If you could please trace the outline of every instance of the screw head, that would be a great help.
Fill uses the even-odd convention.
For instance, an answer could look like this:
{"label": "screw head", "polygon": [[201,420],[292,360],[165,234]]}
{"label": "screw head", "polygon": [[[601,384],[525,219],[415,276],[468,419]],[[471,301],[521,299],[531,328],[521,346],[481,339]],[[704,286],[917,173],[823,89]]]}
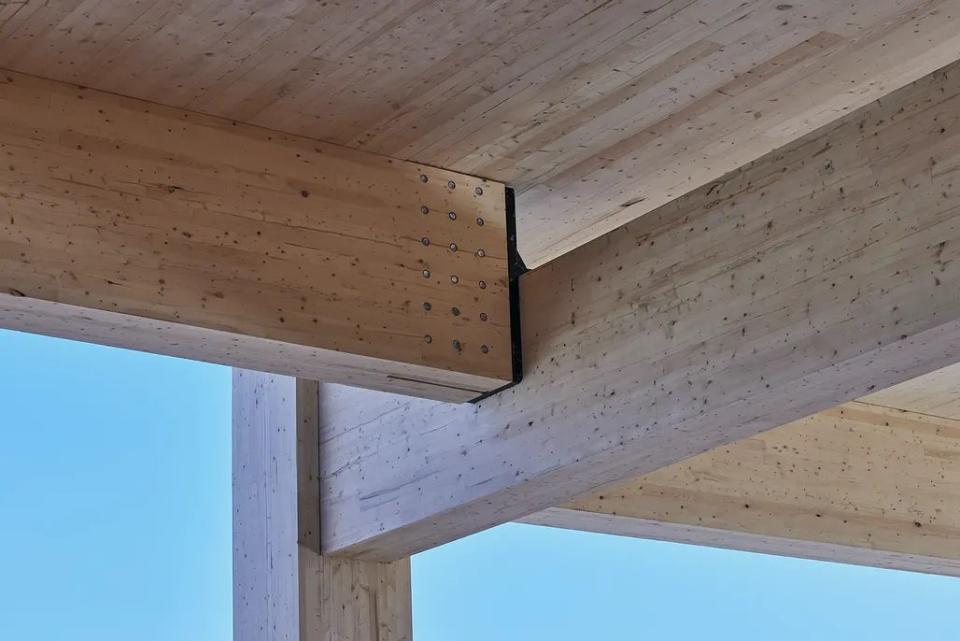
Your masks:
{"label": "screw head", "polygon": [[459,316],[461,312],[459,308],[457,307],[452,307],[451,312],[453,315],[454,316]]}
{"label": "screw head", "polygon": [[480,349],[482,353],[487,354],[489,351],[489,347],[486,345],[481,345],[481,347]]}
{"label": "screw head", "polygon": [[447,186],[451,190],[456,188],[456,184],[455,182],[451,180],[452,181],[448,181]]}
{"label": "screw head", "polygon": [[458,247],[456,243],[450,243],[449,248],[451,251],[456,252],[458,249]]}
{"label": "screw head", "polygon": [[452,346],[455,350],[460,351],[462,348],[461,342],[459,340],[455,339],[452,342]]}
{"label": "screw head", "polygon": [[485,281],[481,280],[478,284],[481,289],[486,289],[487,284],[486,283]]}
{"label": "screw head", "polygon": [[431,242],[429,238],[428,237],[425,237],[421,238],[421,244],[425,246],[429,246]]}
{"label": "screw head", "polygon": [[422,205],[420,208],[420,212],[425,215],[429,213],[429,209],[426,205]]}
{"label": "screw head", "polygon": [[425,278],[429,278],[430,276],[430,271],[426,269],[422,270],[422,276]]}
{"label": "screw head", "polygon": [[479,196],[484,194],[482,187],[476,187],[475,190],[475,194]]}
{"label": "screw head", "polygon": [[485,312],[481,312],[480,315],[480,320],[482,321],[486,321],[488,320],[488,316]]}
{"label": "screw head", "polygon": [[459,277],[456,275],[451,275],[450,279],[451,283],[456,284],[460,283],[459,282]]}
{"label": "screw head", "polygon": [[424,342],[428,344],[432,343],[432,339],[433,340],[431,335],[425,335],[424,338]]}
{"label": "screw head", "polygon": [[421,183],[426,183],[428,182],[428,178],[425,174],[421,174],[419,178]]}
{"label": "screw head", "polygon": [[479,257],[485,257],[485,251],[482,249],[478,249],[476,252],[476,256]]}
{"label": "screw head", "polygon": [[456,212],[450,211],[448,214],[448,218],[451,220],[455,220],[457,219],[457,215]]}
{"label": "screw head", "polygon": [[476,220],[476,224],[479,226],[483,226],[485,223],[484,219],[482,217],[478,217]]}
{"label": "screw head", "polygon": [[432,304],[429,302],[424,302],[422,305],[423,310],[426,311],[430,311],[432,308]]}

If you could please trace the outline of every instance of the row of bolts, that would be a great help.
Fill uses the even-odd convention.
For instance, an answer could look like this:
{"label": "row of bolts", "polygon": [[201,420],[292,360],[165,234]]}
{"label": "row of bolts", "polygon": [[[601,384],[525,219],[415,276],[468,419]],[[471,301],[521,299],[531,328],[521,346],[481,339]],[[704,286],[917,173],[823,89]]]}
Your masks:
{"label": "row of bolts", "polygon": [[[460,340],[454,339],[451,346],[459,352],[462,348]],[[457,219],[457,212],[449,211],[448,217],[452,222]],[[426,247],[432,243],[428,237],[423,237],[420,242]],[[431,211],[425,204],[420,207],[421,214],[427,214]],[[450,242],[449,248],[453,253],[459,249],[456,243]],[[484,249],[479,249],[474,254],[482,259],[485,255]],[[451,275],[450,280],[453,284],[459,284],[459,276]],[[431,311],[432,305],[428,302],[423,302],[424,311]],[[456,184],[453,180],[447,182],[447,187],[452,190],[456,188]],[[432,343],[432,335],[424,335],[424,341],[428,344]],[[489,347],[485,344],[480,347],[481,352],[485,354],[489,352]],[[428,269],[424,269],[421,274],[425,278],[429,278],[431,274]],[[477,217],[476,223],[479,227],[484,225],[483,217]],[[489,318],[486,313],[480,312],[480,321],[485,321]],[[420,180],[423,184],[428,182],[428,176],[420,174]],[[454,316],[459,316],[460,311],[456,306],[451,309]],[[478,284],[481,289],[486,289],[486,281],[480,280]],[[476,187],[475,192],[478,196],[483,195],[482,187]]]}

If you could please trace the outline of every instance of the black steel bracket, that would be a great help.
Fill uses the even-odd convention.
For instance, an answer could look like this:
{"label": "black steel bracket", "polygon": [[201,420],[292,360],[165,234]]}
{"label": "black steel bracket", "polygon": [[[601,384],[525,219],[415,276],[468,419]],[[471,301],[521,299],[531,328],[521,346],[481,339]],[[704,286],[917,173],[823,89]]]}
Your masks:
{"label": "black steel bracket", "polygon": [[508,268],[511,341],[512,373],[513,377],[511,382],[497,389],[485,393],[469,402],[477,403],[489,397],[512,387],[521,381],[523,373],[522,350],[521,323],[519,299],[520,295],[519,280],[522,274],[528,271],[518,251],[517,244],[515,194],[513,188],[507,187],[505,191],[506,197],[506,233]]}

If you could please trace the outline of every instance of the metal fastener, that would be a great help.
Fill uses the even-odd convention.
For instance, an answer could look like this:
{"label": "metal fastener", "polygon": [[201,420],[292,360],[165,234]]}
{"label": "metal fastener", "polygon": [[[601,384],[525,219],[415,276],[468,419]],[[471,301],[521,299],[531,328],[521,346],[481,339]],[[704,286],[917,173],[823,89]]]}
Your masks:
{"label": "metal fastener", "polygon": [[458,251],[458,247],[456,243],[450,243],[449,245],[449,249],[454,252]]}
{"label": "metal fastener", "polygon": [[451,220],[455,220],[457,219],[457,215],[455,212],[451,211],[448,214],[448,218]]}
{"label": "metal fastener", "polygon": [[451,283],[456,284],[460,283],[459,282],[459,277],[456,275],[451,275],[450,279]]}
{"label": "metal fastener", "polygon": [[483,226],[484,224],[484,220],[482,217],[478,217],[476,220],[476,224],[479,226]]}
{"label": "metal fastener", "polygon": [[481,345],[481,352],[485,354],[489,352],[489,347],[486,345]]}
{"label": "metal fastener", "polygon": [[478,284],[481,289],[485,289],[487,285],[485,281],[481,280],[480,280]]}
{"label": "metal fastener", "polygon": [[451,312],[454,316],[459,316],[461,312],[459,311],[461,310],[457,307],[452,307]]}
{"label": "metal fastener", "polygon": [[451,188],[451,190],[456,188],[456,184],[455,182],[451,180],[452,181],[448,181],[447,185],[450,190]]}
{"label": "metal fastener", "polygon": [[425,237],[421,238],[421,244],[425,246],[429,246],[431,241],[430,240],[428,237]]}
{"label": "metal fastener", "polygon": [[422,305],[423,310],[426,311],[430,311],[432,308],[432,304],[429,302],[424,302]]}
{"label": "metal fastener", "polygon": [[480,314],[480,320],[482,321],[486,321],[488,320],[488,316],[486,313],[482,312]]}
{"label": "metal fastener", "polygon": [[482,249],[478,249],[476,252],[476,256],[479,257],[485,257],[485,251]]}
{"label": "metal fastener", "polygon": [[425,215],[429,213],[429,209],[426,205],[422,205],[420,208],[420,212]]}
{"label": "metal fastener", "polygon": [[432,339],[433,340],[431,335],[425,335],[424,338],[424,342],[428,344],[432,343]]}
{"label": "metal fastener", "polygon": [[422,174],[420,176],[420,180],[423,184],[424,183],[428,182],[428,178],[426,175]]}
{"label": "metal fastener", "polygon": [[483,189],[480,187],[476,187],[475,190],[476,195],[481,196],[479,195],[483,195]]}
{"label": "metal fastener", "polygon": [[430,271],[426,269],[425,268],[422,272],[422,276],[425,278],[429,278],[430,276]]}
{"label": "metal fastener", "polygon": [[456,339],[455,338],[452,342],[452,344],[453,348],[458,351],[462,350],[462,346],[460,341]]}

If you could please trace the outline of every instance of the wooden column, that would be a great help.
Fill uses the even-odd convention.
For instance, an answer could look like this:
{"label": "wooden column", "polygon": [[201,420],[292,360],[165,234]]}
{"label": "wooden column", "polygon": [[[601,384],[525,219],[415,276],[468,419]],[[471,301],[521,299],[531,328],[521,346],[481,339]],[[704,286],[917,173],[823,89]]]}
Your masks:
{"label": "wooden column", "polygon": [[233,422],[234,640],[242,641],[411,641],[412,631],[409,559],[386,563],[324,558],[319,554],[318,445],[317,435],[318,385],[311,381],[234,369]]}
{"label": "wooden column", "polygon": [[466,401],[501,387],[513,379],[505,190],[502,184],[189,112],[0,70],[0,327],[15,329],[449,401]]}

